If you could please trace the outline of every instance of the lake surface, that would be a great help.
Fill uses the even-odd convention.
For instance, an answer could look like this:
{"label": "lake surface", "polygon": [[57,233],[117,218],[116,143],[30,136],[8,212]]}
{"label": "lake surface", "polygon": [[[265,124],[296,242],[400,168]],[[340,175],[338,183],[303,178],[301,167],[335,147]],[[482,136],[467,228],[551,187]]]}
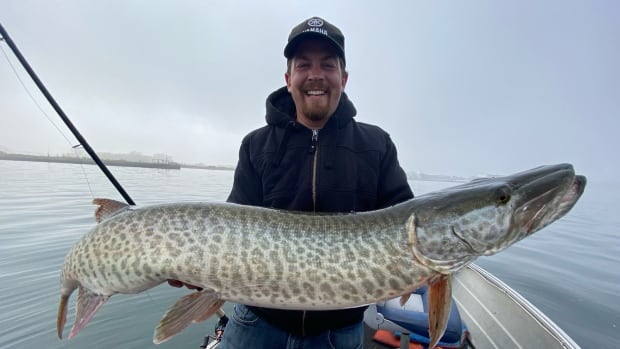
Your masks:
{"label": "lake surface", "polygon": [[[94,225],[92,197],[105,197],[124,201],[96,166],[45,163],[0,161],[0,348],[198,348],[205,334],[213,334],[214,320],[192,326],[166,343],[156,346],[152,342],[153,330],[160,317],[177,299],[190,291],[162,285],[139,295],[118,295],[110,299],[75,339],[59,341],[56,336],[56,317],[59,298],[59,273],[63,258],[73,244]],[[477,263],[507,283],[540,309],[584,348],[620,348],[620,251],[618,202],[620,182],[600,182],[589,180],[584,196],[566,217],[497,255],[478,259]],[[193,169],[169,170],[111,167],[112,172],[138,205],[178,201],[225,201],[232,183],[233,172]],[[417,196],[456,183],[410,181]],[[72,324],[77,293],[73,294],[69,310],[68,327]]]}

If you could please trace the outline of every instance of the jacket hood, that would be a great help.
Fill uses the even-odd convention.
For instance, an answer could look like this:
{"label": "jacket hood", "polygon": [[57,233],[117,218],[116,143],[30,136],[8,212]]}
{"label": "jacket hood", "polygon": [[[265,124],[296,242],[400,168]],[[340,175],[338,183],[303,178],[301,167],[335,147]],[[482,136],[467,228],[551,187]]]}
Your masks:
{"label": "jacket hood", "polygon": [[[266,102],[266,120],[267,124],[276,126],[285,127],[293,121],[295,121],[296,108],[292,97],[285,86],[275,91],[268,96]],[[357,112],[353,104],[349,99],[347,95],[343,91],[337,109],[331,117],[336,119],[339,126],[339,128],[344,127],[357,113]]]}

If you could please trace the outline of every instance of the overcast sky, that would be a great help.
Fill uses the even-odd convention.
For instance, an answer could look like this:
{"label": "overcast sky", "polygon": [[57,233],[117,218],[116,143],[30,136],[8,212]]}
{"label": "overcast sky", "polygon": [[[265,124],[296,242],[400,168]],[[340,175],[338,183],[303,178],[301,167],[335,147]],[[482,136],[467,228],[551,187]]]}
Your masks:
{"label": "overcast sky", "polygon": [[[408,171],[467,176],[482,174],[507,174],[549,163],[570,162],[584,175],[610,177],[617,172],[620,147],[620,1],[373,1],[369,6],[360,1],[168,1],[0,0],[0,21],[60,105],[97,152],[166,153],[179,163],[236,164],[239,143],[246,133],[265,124],[264,98],[272,91],[284,85],[285,60],[282,51],[291,28],[310,16],[320,16],[338,26],[345,34],[349,79],[346,91],[358,110],[357,120],[377,124],[390,133],[399,150],[400,163]],[[67,153],[76,142],[15,59],[5,42],[0,44],[4,53],[0,58],[0,150],[45,154]],[[40,111],[16,77],[5,55],[42,108],[71,141],[70,145]]]}

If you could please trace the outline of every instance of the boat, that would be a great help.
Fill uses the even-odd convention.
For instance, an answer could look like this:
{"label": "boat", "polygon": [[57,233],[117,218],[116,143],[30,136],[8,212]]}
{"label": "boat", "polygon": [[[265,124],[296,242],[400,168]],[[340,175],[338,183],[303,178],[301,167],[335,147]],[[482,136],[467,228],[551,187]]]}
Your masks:
{"label": "boat", "polygon": [[[453,305],[447,330],[438,347],[447,348],[474,348],[478,349],[495,348],[509,349],[514,348],[576,349],[581,347],[557,325],[542,312],[509,286],[476,264],[472,264],[453,275],[452,286]],[[412,296],[416,294],[423,299],[426,293],[416,291],[402,308],[397,299],[371,305],[365,314],[366,332],[364,348],[425,348],[424,338],[428,336],[426,329],[420,332],[419,323],[427,318],[422,308],[420,312],[406,308],[421,302]],[[455,335],[461,336],[459,344],[454,342]],[[445,336],[452,334],[452,340]],[[449,343],[443,342],[447,338]]]}

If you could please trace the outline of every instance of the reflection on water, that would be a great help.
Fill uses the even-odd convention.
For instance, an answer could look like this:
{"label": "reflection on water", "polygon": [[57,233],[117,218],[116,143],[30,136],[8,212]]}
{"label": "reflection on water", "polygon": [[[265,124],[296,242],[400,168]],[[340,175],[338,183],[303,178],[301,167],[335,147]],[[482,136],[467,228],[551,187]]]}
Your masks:
{"label": "reflection on water", "polygon": [[[74,339],[61,341],[56,338],[55,322],[59,298],[59,272],[64,256],[74,242],[94,225],[92,197],[104,197],[123,200],[95,166],[0,161],[0,305],[0,348],[197,348],[205,333],[213,333],[214,320],[191,326],[180,335],[159,346],[152,345],[152,336],[155,325],[167,308],[188,291],[162,285],[143,294],[115,296],[100,310],[88,326]],[[617,208],[606,186],[590,181],[582,199],[568,216],[496,256],[479,259],[478,263],[510,285],[545,313],[584,347],[605,348],[620,347],[617,326],[620,322],[620,284],[620,246],[616,232],[620,224],[613,208]],[[113,167],[112,172],[138,205],[175,201],[224,201],[232,183],[232,172],[188,169],[167,171],[149,169]],[[414,181],[412,187],[417,195],[455,184]],[[69,322],[73,319],[74,294],[69,311]]]}

